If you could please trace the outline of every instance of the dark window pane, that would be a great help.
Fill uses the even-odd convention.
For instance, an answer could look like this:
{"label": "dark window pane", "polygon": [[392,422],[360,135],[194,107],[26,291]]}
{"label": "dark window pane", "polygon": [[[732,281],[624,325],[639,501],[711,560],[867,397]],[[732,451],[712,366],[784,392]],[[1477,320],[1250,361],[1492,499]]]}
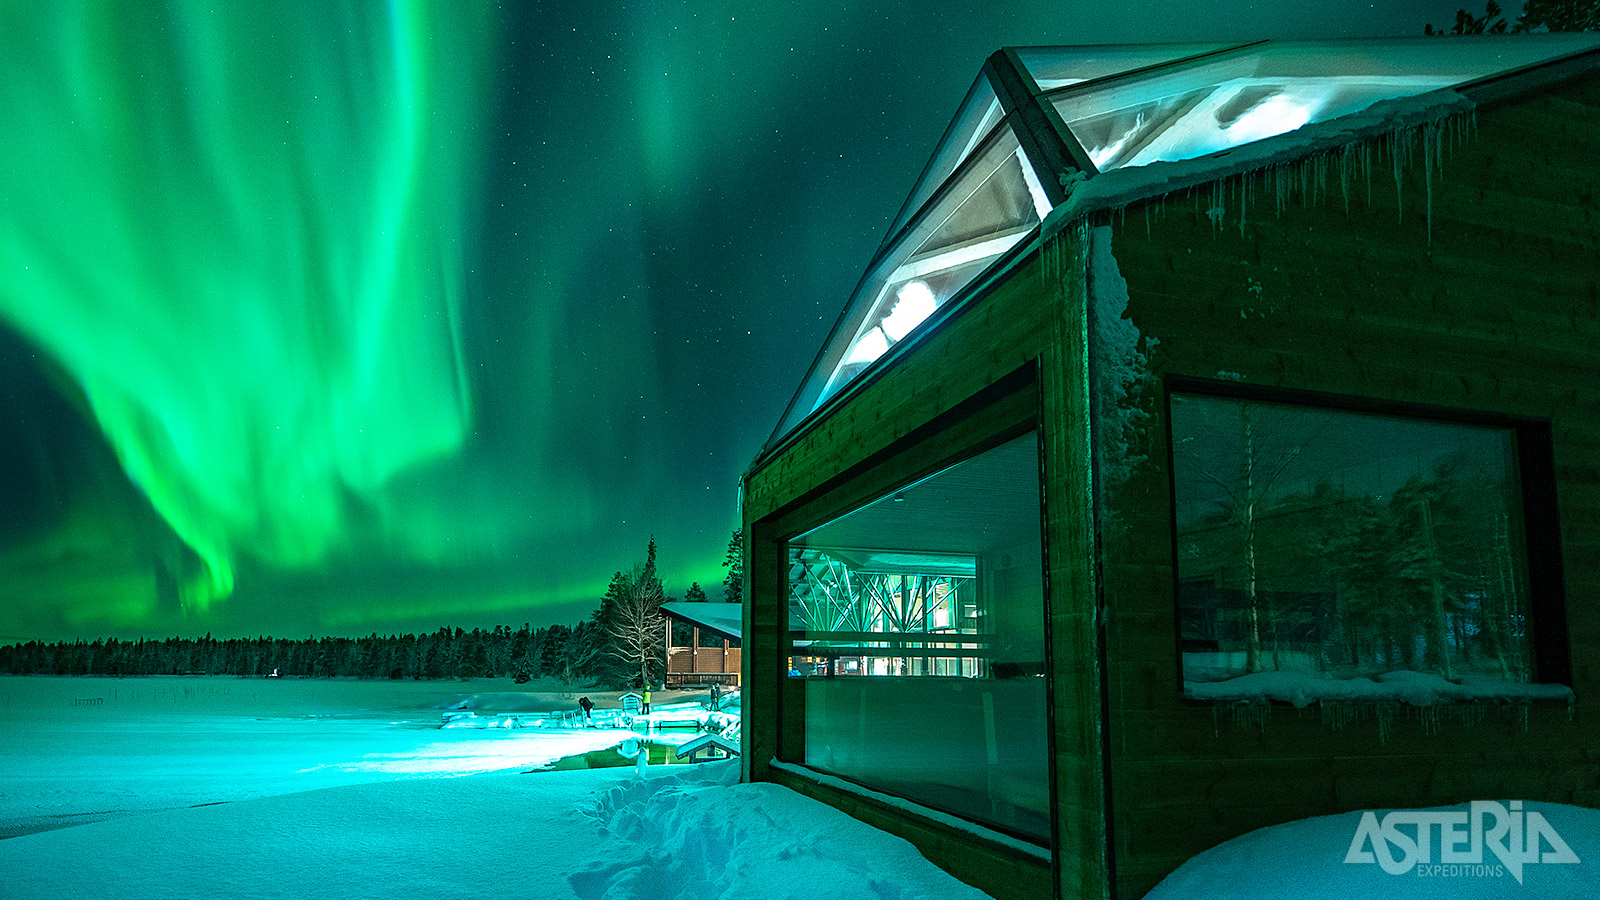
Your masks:
{"label": "dark window pane", "polygon": [[1203,395],[1173,394],[1171,408],[1183,675],[1188,693],[1212,695],[1198,685],[1273,672],[1352,680],[1397,672],[1428,672],[1457,683],[1528,682],[1532,671],[1526,568],[1515,430]]}
{"label": "dark window pane", "polygon": [[1043,590],[1037,438],[1032,433],[917,483],[790,542],[791,675],[803,679],[804,763],[935,807],[1041,840],[1048,837]]}
{"label": "dark window pane", "polygon": [[694,629],[691,624],[681,621],[672,621],[671,644],[675,647],[689,647],[693,639]]}

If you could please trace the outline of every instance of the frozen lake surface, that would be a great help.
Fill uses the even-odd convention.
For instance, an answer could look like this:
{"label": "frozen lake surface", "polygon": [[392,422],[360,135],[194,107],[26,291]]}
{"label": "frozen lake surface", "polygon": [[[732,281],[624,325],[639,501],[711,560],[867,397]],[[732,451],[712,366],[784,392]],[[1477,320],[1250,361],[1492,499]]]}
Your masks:
{"label": "frozen lake surface", "polygon": [[[440,729],[441,713],[475,694],[512,691],[510,680],[409,682],[203,677],[107,678],[101,677],[0,677],[0,839],[143,812],[229,802],[344,785],[419,778],[528,771],[569,755],[616,745],[633,732],[605,729]],[[570,709],[575,701],[562,692],[516,692],[524,710]]]}

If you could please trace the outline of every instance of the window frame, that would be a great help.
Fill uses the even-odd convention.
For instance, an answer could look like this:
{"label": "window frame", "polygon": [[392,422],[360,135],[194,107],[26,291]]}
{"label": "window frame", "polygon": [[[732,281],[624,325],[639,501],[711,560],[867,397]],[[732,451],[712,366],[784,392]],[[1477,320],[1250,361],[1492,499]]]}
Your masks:
{"label": "window frame", "polygon": [[[891,796],[902,802],[970,823],[974,827],[1034,846],[1052,854],[1059,843],[1057,807],[1054,658],[1051,620],[1050,541],[1047,514],[1047,437],[1036,368],[1029,364],[1003,377],[879,451],[868,456],[765,520],[779,547],[786,572],[793,541],[829,523],[957,465],[1029,434],[1038,442],[1040,465],[1037,483],[1040,500],[1038,524],[1042,583],[1041,610],[1044,631],[1046,780],[1048,832],[1043,839],[909,797],[832,772],[811,769],[805,762],[804,701],[794,702],[807,679],[789,677],[786,672],[752,673],[752,677],[777,678],[774,761]],[[783,605],[779,613],[776,660],[780,669],[789,657],[788,576],[782,580]]]}
{"label": "window frame", "polygon": [[1483,411],[1327,392],[1169,374],[1162,378],[1162,410],[1166,444],[1167,511],[1171,574],[1173,664],[1178,697],[1187,704],[1211,705],[1212,701],[1184,694],[1181,587],[1179,564],[1178,502],[1175,459],[1176,442],[1172,427],[1172,400],[1174,393],[1237,401],[1270,403],[1455,425],[1508,429],[1514,436],[1516,476],[1519,487],[1527,572],[1528,610],[1532,671],[1529,683],[1573,686],[1551,423],[1547,420]]}

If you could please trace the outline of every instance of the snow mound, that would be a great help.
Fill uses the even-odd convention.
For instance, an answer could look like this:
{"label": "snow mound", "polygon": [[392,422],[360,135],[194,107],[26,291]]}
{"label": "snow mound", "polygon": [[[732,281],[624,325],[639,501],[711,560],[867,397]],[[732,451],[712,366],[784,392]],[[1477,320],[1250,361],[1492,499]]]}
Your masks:
{"label": "snow mound", "polygon": [[612,788],[600,796],[593,813],[612,841],[605,855],[577,869],[568,880],[580,900],[698,900],[758,898],[765,900],[813,900],[817,897],[870,897],[879,900],[979,900],[987,896],[932,866],[910,845],[785,788],[769,784],[740,784],[736,762],[699,765],[682,774],[638,779]]}
{"label": "snow mound", "polygon": [[[1411,848],[1417,858],[1402,872],[1390,874],[1377,862],[1345,862],[1352,849],[1375,851],[1370,842],[1352,848],[1365,813],[1359,812],[1306,819],[1254,831],[1199,854],[1181,866],[1146,895],[1145,900],[1339,900],[1361,897],[1382,897],[1390,900],[1532,898],[1543,900],[1586,900],[1595,896],[1595,866],[1600,863],[1600,812],[1564,804],[1523,803],[1524,816],[1537,811],[1580,862],[1552,862],[1548,843],[1539,841],[1546,860],[1521,865],[1521,883],[1487,845],[1494,842],[1492,831],[1487,835],[1480,863],[1443,863],[1439,826],[1430,828],[1431,841],[1426,848]],[[1403,819],[1407,812],[1442,812],[1470,815],[1468,804],[1425,811],[1397,811]],[[1418,834],[1416,825],[1396,824],[1401,836],[1414,839]],[[1405,861],[1407,848],[1391,846],[1391,860]],[[1461,827],[1463,839],[1470,833],[1468,827]],[[1389,814],[1377,810],[1379,822]]]}

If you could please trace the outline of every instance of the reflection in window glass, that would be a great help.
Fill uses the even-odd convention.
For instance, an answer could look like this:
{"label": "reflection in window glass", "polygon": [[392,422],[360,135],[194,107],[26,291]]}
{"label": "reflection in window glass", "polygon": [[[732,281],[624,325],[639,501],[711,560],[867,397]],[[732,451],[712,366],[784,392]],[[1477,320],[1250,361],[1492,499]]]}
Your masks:
{"label": "reflection in window glass", "polygon": [[1525,683],[1532,675],[1521,502],[1514,430],[1208,396],[1173,394],[1171,409],[1183,674],[1187,686],[1270,672],[1310,673],[1331,678],[1359,678],[1393,672],[1429,672],[1457,682],[1468,678]]}
{"label": "reflection in window glass", "polygon": [[1042,842],[1048,837],[1043,588],[1037,438],[1030,434],[942,472],[792,541],[789,553],[791,648],[789,675],[803,684],[804,764]]}

